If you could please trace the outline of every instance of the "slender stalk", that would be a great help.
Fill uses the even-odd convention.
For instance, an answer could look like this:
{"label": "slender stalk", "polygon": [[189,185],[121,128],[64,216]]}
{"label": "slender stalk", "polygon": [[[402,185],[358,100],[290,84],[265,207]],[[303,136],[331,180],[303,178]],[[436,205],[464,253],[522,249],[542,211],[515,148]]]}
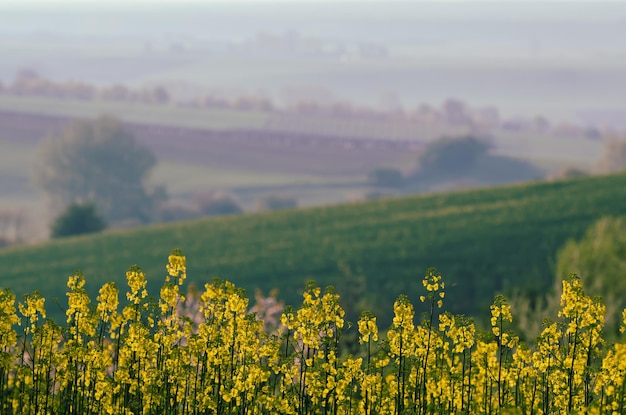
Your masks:
{"label": "slender stalk", "polygon": [[423,393],[422,400],[423,398],[423,403],[422,407],[423,413],[426,413],[427,407],[426,385],[427,371],[427,367],[430,348],[432,331],[432,325],[434,313],[435,298],[433,294],[431,297],[430,312],[428,327],[428,334],[426,351],[424,360],[423,371],[423,376],[422,389]]}
{"label": "slender stalk", "polygon": [[571,413],[572,409],[573,398],[574,378],[574,366],[576,358],[576,352],[578,341],[578,335],[579,329],[577,323],[576,329],[574,334],[574,338],[572,354],[572,358],[571,364],[569,369],[568,380],[568,412]]}

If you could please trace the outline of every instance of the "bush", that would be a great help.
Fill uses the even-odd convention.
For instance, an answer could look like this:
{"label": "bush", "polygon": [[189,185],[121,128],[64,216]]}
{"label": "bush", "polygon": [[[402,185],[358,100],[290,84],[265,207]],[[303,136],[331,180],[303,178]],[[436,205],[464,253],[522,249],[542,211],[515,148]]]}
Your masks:
{"label": "bush", "polygon": [[159,222],[170,222],[195,219],[202,217],[209,216],[239,214],[244,211],[234,198],[228,194],[218,193],[199,193],[194,196],[193,201],[189,202],[171,200],[160,204],[156,211],[155,220]]}
{"label": "bush", "polygon": [[100,215],[110,224],[131,220],[146,223],[150,222],[156,207],[166,196],[164,188],[154,189],[147,185],[149,176],[156,163],[156,157],[150,148],[140,143],[135,137],[133,131],[115,118],[103,116],[93,120],[79,120],[67,124],[62,133],[42,141],[38,148],[38,161],[33,172],[33,180],[49,205],[50,210],[55,216],[70,203],[93,203],[97,208]]}
{"label": "bush", "polygon": [[465,175],[474,167],[477,160],[486,155],[489,149],[489,145],[486,141],[470,136],[465,137],[455,138],[445,137],[430,143],[420,155],[418,162],[421,174],[427,176],[446,176],[457,177]]}
{"label": "bush", "polygon": [[243,210],[234,197],[228,194],[219,192],[215,192],[211,193],[203,193],[197,194],[194,198],[194,202],[200,215],[207,216],[219,215],[238,214],[243,213]]}
{"label": "bush", "polygon": [[106,228],[104,220],[98,214],[94,205],[90,204],[70,204],[67,208],[60,216],[56,218],[51,227],[51,236],[55,238],[99,232]]}
{"label": "bush", "polygon": [[377,200],[379,199],[392,197],[395,195],[392,193],[390,193],[382,191],[377,191],[373,191],[365,192],[362,196],[362,200],[370,201],[373,200]]}
{"label": "bush", "polygon": [[257,201],[257,205],[258,209],[263,211],[268,210],[275,210],[288,209],[297,207],[297,199],[290,197],[273,195],[269,195],[262,198]]}
{"label": "bush", "polygon": [[402,172],[396,169],[390,168],[378,168],[373,170],[368,173],[368,180],[372,185],[390,187],[398,187],[402,186],[405,182],[404,176]]}
{"label": "bush", "polygon": [[607,174],[624,171],[626,168],[626,140],[610,139],[606,141],[604,153],[601,159],[597,163],[596,170],[601,173]]}
{"label": "bush", "polygon": [[431,190],[435,188],[454,188],[493,184],[499,184],[535,180],[544,176],[544,172],[527,161],[510,157],[489,154],[490,146],[488,141],[470,136],[455,138],[444,138],[431,142],[420,155],[418,161],[418,169],[407,181],[409,186],[419,186],[420,190]]}

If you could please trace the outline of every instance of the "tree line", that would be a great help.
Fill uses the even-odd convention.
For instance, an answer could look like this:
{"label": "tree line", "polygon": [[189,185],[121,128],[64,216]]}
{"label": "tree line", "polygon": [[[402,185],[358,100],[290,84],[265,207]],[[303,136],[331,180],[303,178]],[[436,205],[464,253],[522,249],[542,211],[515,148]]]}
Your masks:
{"label": "tree line", "polygon": [[608,126],[581,126],[563,122],[551,122],[543,116],[528,118],[515,117],[508,119],[503,118],[496,107],[475,108],[470,106],[462,100],[453,98],[447,99],[438,107],[423,103],[412,109],[405,108],[393,93],[391,99],[395,104],[380,108],[356,104],[344,99],[331,99],[320,101],[294,92],[287,103],[282,105],[268,96],[251,94],[230,97],[215,92],[201,93],[188,99],[177,99],[166,87],[159,85],[137,88],[132,88],[119,84],[100,87],[84,82],[74,81],[63,82],[46,79],[32,69],[25,68],[19,71],[14,81],[6,85],[0,84],[0,93],[22,96],[30,96],[90,101],[94,100],[161,105],[172,105],[200,109],[221,109],[243,111],[256,111],[306,116],[313,116],[375,120],[383,122],[407,122],[422,125],[442,125],[456,127],[468,127],[474,131],[483,133],[498,129],[516,132],[526,132],[566,137],[583,136],[590,139],[599,139],[607,137],[623,137],[620,132]]}
{"label": "tree line", "polygon": [[[132,131],[116,118],[108,116],[102,116],[94,120],[76,120],[66,124],[62,131],[45,139],[38,148],[37,161],[33,170],[33,182],[43,196],[46,208],[53,220],[50,229],[52,237],[61,237],[101,231],[109,226],[121,227],[191,219],[200,217],[243,213],[244,209],[231,193],[220,191],[199,191],[187,202],[171,200],[165,186],[151,183],[151,174],[158,161],[151,149],[137,141]],[[277,210],[297,207],[296,198],[267,194],[256,200],[256,210]],[[14,215],[0,216],[0,240],[4,240],[1,234],[7,235],[6,244],[20,242],[8,236],[20,226],[24,218],[19,216],[20,222],[15,221]]]}

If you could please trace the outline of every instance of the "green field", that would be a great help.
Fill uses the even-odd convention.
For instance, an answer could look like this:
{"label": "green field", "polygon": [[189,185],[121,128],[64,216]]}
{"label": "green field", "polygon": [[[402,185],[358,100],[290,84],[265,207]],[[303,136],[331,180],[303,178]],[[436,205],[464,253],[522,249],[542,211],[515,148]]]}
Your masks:
{"label": "green field", "polygon": [[290,304],[297,304],[306,280],[314,279],[321,285],[336,285],[349,312],[366,305],[378,314],[382,321],[388,321],[388,305],[400,292],[414,296],[420,293],[422,276],[429,267],[437,267],[448,283],[446,298],[451,311],[471,314],[487,308],[495,293],[518,287],[538,296],[551,286],[553,275],[552,263],[556,252],[568,238],[579,237],[592,222],[601,216],[622,214],[626,192],[626,174],[582,179],[393,199],[326,207],[200,220],[54,241],[42,245],[0,250],[0,286],[9,287],[19,295],[37,288],[50,299],[58,297],[63,305],[66,277],[79,268],[87,275],[87,290],[94,294],[103,282],[113,280],[123,286],[125,272],[132,263],[141,266],[148,275],[152,295],[157,295],[163,277],[168,253],[174,248],[181,248],[188,258],[189,280],[201,284],[216,276],[229,280],[251,292],[257,287],[266,292],[279,287],[280,297]]}

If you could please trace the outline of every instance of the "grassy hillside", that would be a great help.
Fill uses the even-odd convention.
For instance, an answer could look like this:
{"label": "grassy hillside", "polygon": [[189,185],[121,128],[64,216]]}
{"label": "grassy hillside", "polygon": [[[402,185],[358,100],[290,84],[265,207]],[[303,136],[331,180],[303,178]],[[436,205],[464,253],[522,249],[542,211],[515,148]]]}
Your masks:
{"label": "grassy hillside", "polygon": [[288,303],[297,304],[306,279],[315,279],[320,285],[333,284],[343,296],[345,305],[352,311],[366,303],[385,320],[388,304],[400,293],[407,293],[414,301],[421,292],[421,279],[428,267],[437,267],[448,283],[446,298],[450,311],[472,314],[492,300],[494,293],[519,286],[533,293],[540,293],[551,285],[553,273],[551,265],[556,250],[570,237],[579,237],[592,221],[603,215],[622,213],[626,194],[626,174],[565,181],[387,200],[329,207],[203,220],[55,241],[43,245],[0,250],[0,286],[9,287],[19,295],[37,288],[49,299],[57,296],[64,305],[65,282],[68,275],[79,268],[86,274],[88,290],[94,294],[103,282],[114,279],[124,288],[124,274],[130,265],[139,264],[148,275],[152,295],[156,295],[165,272],[164,266],[170,249],[180,247],[188,258],[189,279],[200,284],[216,276],[227,279],[251,291],[258,287],[266,292],[275,287],[280,288],[280,297]]}

